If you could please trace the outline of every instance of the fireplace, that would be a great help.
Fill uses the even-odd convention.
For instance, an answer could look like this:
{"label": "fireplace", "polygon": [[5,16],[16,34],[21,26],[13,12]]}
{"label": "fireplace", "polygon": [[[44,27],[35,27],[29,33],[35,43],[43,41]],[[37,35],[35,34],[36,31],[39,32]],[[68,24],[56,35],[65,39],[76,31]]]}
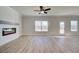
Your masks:
{"label": "fireplace", "polygon": [[16,28],[3,28],[2,31],[2,36],[10,35],[16,33]]}

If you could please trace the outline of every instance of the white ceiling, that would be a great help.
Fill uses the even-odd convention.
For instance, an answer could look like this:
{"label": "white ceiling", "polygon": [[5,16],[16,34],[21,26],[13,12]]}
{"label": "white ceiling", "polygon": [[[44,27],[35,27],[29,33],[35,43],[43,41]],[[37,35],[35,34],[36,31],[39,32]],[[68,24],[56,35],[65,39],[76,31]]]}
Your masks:
{"label": "white ceiling", "polygon": [[37,14],[39,13],[32,10],[39,10],[39,6],[11,6],[11,8],[15,9],[17,11],[22,15],[27,16],[45,16],[43,15],[48,16],[58,16],[71,15],[79,15],[79,6],[44,6],[44,8],[51,8],[50,12],[49,10],[47,15],[45,14]]}

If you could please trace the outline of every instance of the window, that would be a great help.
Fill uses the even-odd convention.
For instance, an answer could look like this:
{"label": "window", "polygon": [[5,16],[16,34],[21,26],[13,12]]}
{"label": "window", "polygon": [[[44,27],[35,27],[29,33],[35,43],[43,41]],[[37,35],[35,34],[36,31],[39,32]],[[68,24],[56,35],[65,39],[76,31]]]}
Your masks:
{"label": "window", "polygon": [[35,21],[35,31],[40,31],[38,32],[44,31],[48,31],[48,21]]}
{"label": "window", "polygon": [[64,21],[60,22],[60,34],[64,34],[64,22],[62,22]]}
{"label": "window", "polygon": [[77,31],[79,29],[77,28],[78,24],[77,21],[73,20],[75,21],[71,21],[71,31]]}

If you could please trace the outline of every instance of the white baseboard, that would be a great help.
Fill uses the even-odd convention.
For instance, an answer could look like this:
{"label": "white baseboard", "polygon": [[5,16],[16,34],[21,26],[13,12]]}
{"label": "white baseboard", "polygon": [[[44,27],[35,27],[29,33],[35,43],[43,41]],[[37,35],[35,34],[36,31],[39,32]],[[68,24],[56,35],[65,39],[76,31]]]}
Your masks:
{"label": "white baseboard", "polygon": [[52,35],[47,34],[49,35],[37,34],[25,34],[21,36],[79,36],[79,35],[56,35],[50,34]]}

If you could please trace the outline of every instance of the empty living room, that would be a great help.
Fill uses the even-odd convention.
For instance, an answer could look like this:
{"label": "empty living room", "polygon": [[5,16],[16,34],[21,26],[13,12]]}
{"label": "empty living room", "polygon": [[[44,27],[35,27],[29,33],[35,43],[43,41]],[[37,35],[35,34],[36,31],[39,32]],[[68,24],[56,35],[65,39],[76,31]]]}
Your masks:
{"label": "empty living room", "polygon": [[79,53],[79,6],[0,6],[0,53]]}

